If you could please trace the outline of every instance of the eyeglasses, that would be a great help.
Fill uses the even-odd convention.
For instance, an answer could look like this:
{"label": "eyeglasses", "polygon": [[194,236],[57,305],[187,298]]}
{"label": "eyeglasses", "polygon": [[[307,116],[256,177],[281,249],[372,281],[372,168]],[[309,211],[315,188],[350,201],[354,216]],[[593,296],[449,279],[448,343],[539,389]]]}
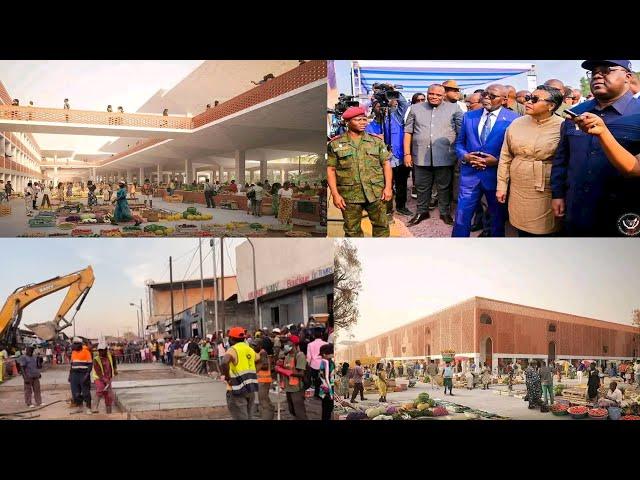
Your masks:
{"label": "eyeglasses", "polygon": [[496,98],[500,98],[504,97],[502,95],[498,95],[492,94],[486,91],[484,91],[480,93],[480,96],[483,98],[487,97],[491,100],[495,100]]}
{"label": "eyeglasses", "polygon": [[525,102],[529,102],[529,101],[534,104],[538,102],[539,101],[546,101],[550,103],[554,103],[551,100],[543,98],[538,97],[540,96],[532,95],[525,95],[524,98]]}
{"label": "eyeglasses", "polygon": [[595,75],[600,74],[604,77],[609,75],[611,72],[616,71],[622,71],[627,72],[627,70],[623,68],[619,67],[612,67],[606,66],[604,67],[598,68],[591,71],[586,71],[586,75],[589,80],[593,78]]}

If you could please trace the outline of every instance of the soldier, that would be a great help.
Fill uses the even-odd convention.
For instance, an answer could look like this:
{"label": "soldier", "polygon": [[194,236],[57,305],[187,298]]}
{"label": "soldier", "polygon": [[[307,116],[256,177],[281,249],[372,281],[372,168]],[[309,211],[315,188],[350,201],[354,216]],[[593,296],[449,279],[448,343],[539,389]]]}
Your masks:
{"label": "soldier", "polygon": [[327,175],[329,187],[331,191],[334,205],[343,212],[345,237],[363,237],[363,232],[361,227],[362,211],[366,209],[373,228],[373,237],[389,237],[389,232],[385,201],[392,199],[392,171],[389,161],[391,154],[387,149],[383,140],[376,136],[365,133],[367,119],[364,107],[350,107],[344,112],[343,117],[347,124],[348,132],[331,139],[328,144],[328,162]]}

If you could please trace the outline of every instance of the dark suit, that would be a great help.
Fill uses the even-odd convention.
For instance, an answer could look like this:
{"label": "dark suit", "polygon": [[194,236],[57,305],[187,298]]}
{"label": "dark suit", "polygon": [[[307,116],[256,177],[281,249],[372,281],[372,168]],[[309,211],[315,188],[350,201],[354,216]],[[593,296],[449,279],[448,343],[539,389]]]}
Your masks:
{"label": "dark suit", "polygon": [[460,133],[455,143],[455,149],[460,165],[460,186],[458,204],[452,236],[457,237],[469,237],[472,218],[479,204],[482,193],[486,196],[491,219],[491,232],[493,237],[503,237],[505,229],[506,209],[504,205],[497,202],[495,195],[497,183],[497,166],[488,167],[484,170],[478,170],[463,162],[465,155],[470,152],[479,151],[485,152],[499,159],[505,133],[511,122],[520,116],[515,112],[503,107],[499,110],[498,118],[492,117],[493,124],[485,144],[481,142],[478,129],[482,115],[485,114],[485,109],[479,109],[464,114]]}

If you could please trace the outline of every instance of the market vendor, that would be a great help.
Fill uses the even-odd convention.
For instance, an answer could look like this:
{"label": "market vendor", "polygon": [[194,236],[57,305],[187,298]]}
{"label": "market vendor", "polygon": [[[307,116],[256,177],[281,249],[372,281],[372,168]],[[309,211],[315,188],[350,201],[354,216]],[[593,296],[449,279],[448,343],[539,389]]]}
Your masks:
{"label": "market vendor", "polygon": [[605,398],[599,399],[598,406],[603,408],[612,407],[619,407],[623,400],[623,395],[620,389],[617,388],[617,381],[612,381],[609,385],[609,389],[606,394]]}

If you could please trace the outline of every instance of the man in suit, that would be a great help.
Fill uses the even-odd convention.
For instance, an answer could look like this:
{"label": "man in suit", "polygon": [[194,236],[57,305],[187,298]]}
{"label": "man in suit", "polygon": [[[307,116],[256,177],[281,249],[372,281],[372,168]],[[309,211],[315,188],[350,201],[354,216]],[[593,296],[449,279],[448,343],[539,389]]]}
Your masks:
{"label": "man in suit", "polygon": [[[597,136],[588,134],[579,129],[573,121],[568,120],[562,125],[560,141],[554,157],[551,173],[552,207],[556,217],[564,217],[565,235],[570,236],[619,236],[618,222],[622,215],[632,213],[640,215],[638,196],[640,189],[640,179],[632,177],[627,178],[614,167],[608,159]],[[605,124],[622,123],[623,117],[640,115],[640,102],[634,98],[629,85],[634,74],[629,60],[587,60],[581,64],[587,71],[591,90],[595,98],[571,107],[576,114],[588,112],[599,116]],[[616,139],[633,155],[640,153],[639,143],[620,134]]]}
{"label": "man in suit", "polygon": [[457,104],[443,101],[446,89],[441,85],[435,84],[428,87],[427,102],[417,103],[411,107],[405,123],[404,138],[404,162],[406,167],[415,167],[415,181],[418,197],[417,212],[408,223],[409,226],[416,225],[429,217],[429,203],[434,182],[437,184],[441,218],[446,224],[453,225],[450,209],[454,159],[453,145],[460,129],[462,113]]}
{"label": "man in suit", "polygon": [[469,112],[464,115],[460,132],[455,145],[456,154],[460,163],[460,184],[457,211],[452,237],[469,237],[472,218],[484,193],[487,200],[490,216],[492,237],[504,237],[506,216],[505,206],[498,203],[495,196],[497,181],[497,165],[506,129],[514,119],[520,116],[515,112],[502,106],[509,91],[502,85],[493,83],[481,94],[483,109]]}

